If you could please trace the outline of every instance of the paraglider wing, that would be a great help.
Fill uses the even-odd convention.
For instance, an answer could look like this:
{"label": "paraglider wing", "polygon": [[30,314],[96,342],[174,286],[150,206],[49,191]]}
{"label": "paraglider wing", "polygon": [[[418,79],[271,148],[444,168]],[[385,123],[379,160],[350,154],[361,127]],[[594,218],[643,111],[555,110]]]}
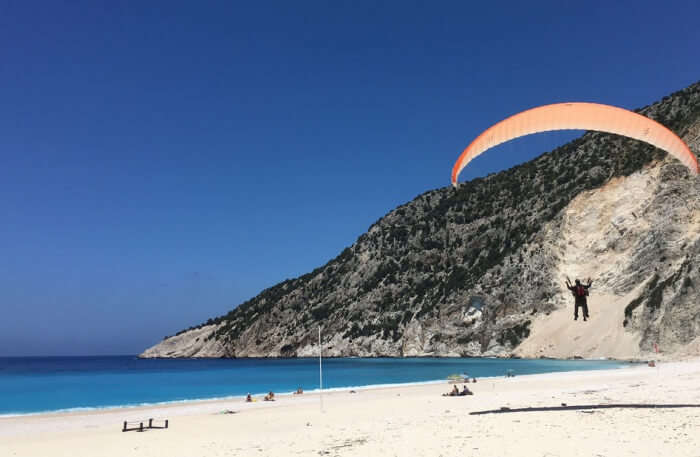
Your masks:
{"label": "paraglider wing", "polygon": [[666,151],[678,159],[696,175],[700,172],[697,160],[688,147],[676,134],[658,122],[637,113],[613,106],[591,103],[560,103],[537,107],[514,115],[492,126],[479,135],[462,153],[454,165],[451,178],[452,184],[456,186],[459,174],[470,161],[490,148],[519,137],[535,133],[557,130],[592,130],[621,135],[646,142]]}

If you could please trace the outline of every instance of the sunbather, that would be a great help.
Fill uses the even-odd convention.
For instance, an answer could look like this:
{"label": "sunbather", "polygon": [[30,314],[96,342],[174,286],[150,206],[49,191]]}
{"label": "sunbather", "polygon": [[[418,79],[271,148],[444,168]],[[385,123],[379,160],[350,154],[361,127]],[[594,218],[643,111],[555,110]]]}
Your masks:
{"label": "sunbather", "polygon": [[468,389],[468,388],[465,383],[464,387],[463,385],[463,389],[459,394],[460,396],[473,395],[473,392]]}
{"label": "sunbather", "polygon": [[457,385],[454,385],[452,390],[451,392],[442,394],[442,396],[459,396],[460,394]]}

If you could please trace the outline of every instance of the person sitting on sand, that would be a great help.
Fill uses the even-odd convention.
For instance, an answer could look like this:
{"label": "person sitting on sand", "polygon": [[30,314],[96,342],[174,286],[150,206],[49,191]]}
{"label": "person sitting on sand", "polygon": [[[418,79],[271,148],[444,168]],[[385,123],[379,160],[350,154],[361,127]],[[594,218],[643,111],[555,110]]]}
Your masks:
{"label": "person sitting on sand", "polygon": [[250,393],[248,393],[246,397],[246,402],[251,402],[253,401]]}
{"label": "person sitting on sand", "polygon": [[463,389],[459,394],[459,396],[473,395],[473,392],[469,390],[467,386],[466,385],[463,385]]}
{"label": "person sitting on sand", "polygon": [[274,397],[274,393],[271,391],[264,397],[264,401],[275,401]]}
{"label": "person sitting on sand", "polygon": [[302,394],[303,394],[303,389],[300,387],[299,386],[296,392],[294,392],[295,395]]}
{"label": "person sitting on sand", "polygon": [[458,385],[454,385],[452,391],[448,393],[442,394],[444,396],[459,396],[459,390],[457,386]]}

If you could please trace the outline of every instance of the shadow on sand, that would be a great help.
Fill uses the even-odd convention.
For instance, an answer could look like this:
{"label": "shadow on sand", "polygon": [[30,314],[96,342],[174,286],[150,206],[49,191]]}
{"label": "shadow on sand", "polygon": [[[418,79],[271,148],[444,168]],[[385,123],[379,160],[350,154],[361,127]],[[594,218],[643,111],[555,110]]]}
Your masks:
{"label": "shadow on sand", "polygon": [[470,412],[469,415],[497,414],[506,413],[531,412],[554,411],[583,410],[614,409],[661,409],[684,408],[700,408],[700,404],[639,404],[632,403],[628,404],[608,404],[586,405],[570,405],[562,404],[562,406],[514,408],[502,407],[500,409]]}

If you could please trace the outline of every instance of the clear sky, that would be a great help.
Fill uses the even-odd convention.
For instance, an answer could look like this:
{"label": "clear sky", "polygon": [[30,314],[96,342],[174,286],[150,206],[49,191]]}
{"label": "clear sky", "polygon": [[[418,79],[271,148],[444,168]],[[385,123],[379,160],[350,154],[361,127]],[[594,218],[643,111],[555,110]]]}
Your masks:
{"label": "clear sky", "polygon": [[[428,190],[448,185],[452,164],[464,147],[487,126],[525,108],[560,101],[594,101],[630,108],[641,107],[700,79],[700,1],[531,2],[223,1],[88,1],[2,1],[0,10],[0,355],[135,354],[168,334],[226,312],[270,285],[309,271],[334,257],[388,211]],[[561,132],[510,143],[470,164],[460,178],[469,179],[518,164],[572,137]]]}

